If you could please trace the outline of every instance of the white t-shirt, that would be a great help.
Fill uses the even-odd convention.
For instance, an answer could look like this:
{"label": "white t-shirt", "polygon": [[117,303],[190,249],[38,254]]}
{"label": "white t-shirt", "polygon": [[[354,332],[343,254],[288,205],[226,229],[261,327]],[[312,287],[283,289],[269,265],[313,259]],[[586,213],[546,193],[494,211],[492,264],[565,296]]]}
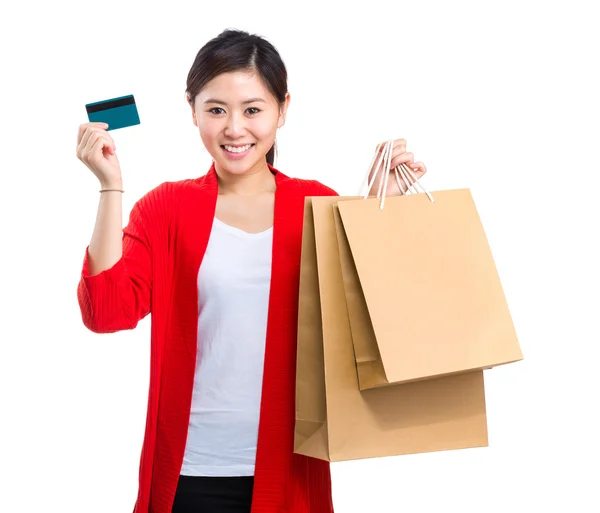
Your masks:
{"label": "white t-shirt", "polygon": [[256,234],[251,234],[226,224],[216,218],[198,276],[199,311],[197,356],[189,426],[181,474],[197,476],[252,476],[254,472],[261,398],[272,257],[272,228]]}

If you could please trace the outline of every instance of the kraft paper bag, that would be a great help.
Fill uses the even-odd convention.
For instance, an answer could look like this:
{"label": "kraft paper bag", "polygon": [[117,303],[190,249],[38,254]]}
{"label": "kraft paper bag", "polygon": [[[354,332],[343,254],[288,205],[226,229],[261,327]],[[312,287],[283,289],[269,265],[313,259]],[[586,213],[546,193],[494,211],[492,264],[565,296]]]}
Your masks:
{"label": "kraft paper bag", "polygon": [[357,199],[339,203],[336,227],[346,294],[351,320],[357,368],[361,390],[486,369],[523,359],[520,347],[500,280],[487,239],[472,196],[468,189],[457,189],[382,198]]}
{"label": "kraft paper bag", "polygon": [[363,390],[384,386],[388,384],[378,347],[377,342],[358,275],[339,212],[338,205],[333,206],[340,261],[347,308],[357,369],[359,388]]}
{"label": "kraft paper bag", "polygon": [[295,447],[302,450],[299,453],[323,459],[328,459],[328,442],[326,418],[325,377],[322,328],[315,240],[312,205],[307,197],[305,204],[304,225],[303,230],[299,292],[296,395]]}
{"label": "kraft paper bag", "polygon": [[483,372],[479,371],[391,387],[360,391],[338,249],[333,206],[346,200],[339,197],[315,197],[306,199],[301,263],[297,358],[296,416],[294,452],[332,462],[359,459],[488,446],[488,441]]}

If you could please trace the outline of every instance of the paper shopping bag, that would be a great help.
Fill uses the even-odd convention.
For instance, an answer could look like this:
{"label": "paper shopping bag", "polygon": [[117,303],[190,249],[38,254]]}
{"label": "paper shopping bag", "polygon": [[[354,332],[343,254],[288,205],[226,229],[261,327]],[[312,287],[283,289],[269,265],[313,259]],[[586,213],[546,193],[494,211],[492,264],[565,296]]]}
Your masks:
{"label": "paper shopping bag", "polygon": [[301,264],[297,357],[296,419],[294,452],[329,461],[338,461],[486,446],[488,442],[483,373],[479,371],[391,387],[360,391],[341,271],[333,206],[355,198],[315,197],[306,199]]}
{"label": "paper shopping bag", "polygon": [[469,189],[457,189],[405,195],[385,198],[384,207],[378,198],[356,199],[339,203],[336,227],[347,302],[349,308],[360,388],[367,389],[485,369],[523,359],[507,303],[486,235]]}
{"label": "paper shopping bag", "polygon": [[338,206],[334,205],[333,207],[341,270],[343,280],[346,303],[357,371],[359,387],[362,390],[388,385],[387,379],[378,348],[376,338],[358,275],[339,212]]}

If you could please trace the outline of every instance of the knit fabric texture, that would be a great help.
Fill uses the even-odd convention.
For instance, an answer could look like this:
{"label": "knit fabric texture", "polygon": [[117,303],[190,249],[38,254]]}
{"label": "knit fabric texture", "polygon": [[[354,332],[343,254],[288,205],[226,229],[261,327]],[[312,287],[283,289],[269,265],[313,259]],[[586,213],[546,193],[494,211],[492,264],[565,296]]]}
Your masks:
{"label": "knit fabric texture", "polygon": [[[84,325],[93,332],[106,334],[135,328],[140,320],[151,313],[150,380],[145,431],[140,460],[138,493],[133,513],[170,513],[183,460],[190,413],[196,358],[198,314],[197,276],[210,236],[218,193],[218,180],[213,162],[207,174],[198,178],[163,183],[147,193],[133,205],[127,225],[123,229],[123,256],[110,268],[90,277],[88,267],[89,245],[85,252],[77,294]],[[276,181],[273,234],[272,266],[263,381],[255,471],[252,513],[332,513],[330,463],[294,453],[296,351],[300,263],[304,206],[306,196],[335,196],[336,192],[317,181],[289,178],[269,164]]]}

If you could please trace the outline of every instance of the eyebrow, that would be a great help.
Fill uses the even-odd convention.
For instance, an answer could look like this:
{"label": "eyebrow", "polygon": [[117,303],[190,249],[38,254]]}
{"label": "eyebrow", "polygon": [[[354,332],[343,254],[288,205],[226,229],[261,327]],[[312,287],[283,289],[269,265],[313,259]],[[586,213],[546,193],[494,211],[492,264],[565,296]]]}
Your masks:
{"label": "eyebrow", "polygon": [[[221,100],[219,100],[215,98],[209,98],[203,102],[204,104],[213,103],[223,105],[227,105],[227,103]],[[261,102],[266,103],[265,99],[259,98],[252,98],[242,102],[243,105],[257,102]]]}

